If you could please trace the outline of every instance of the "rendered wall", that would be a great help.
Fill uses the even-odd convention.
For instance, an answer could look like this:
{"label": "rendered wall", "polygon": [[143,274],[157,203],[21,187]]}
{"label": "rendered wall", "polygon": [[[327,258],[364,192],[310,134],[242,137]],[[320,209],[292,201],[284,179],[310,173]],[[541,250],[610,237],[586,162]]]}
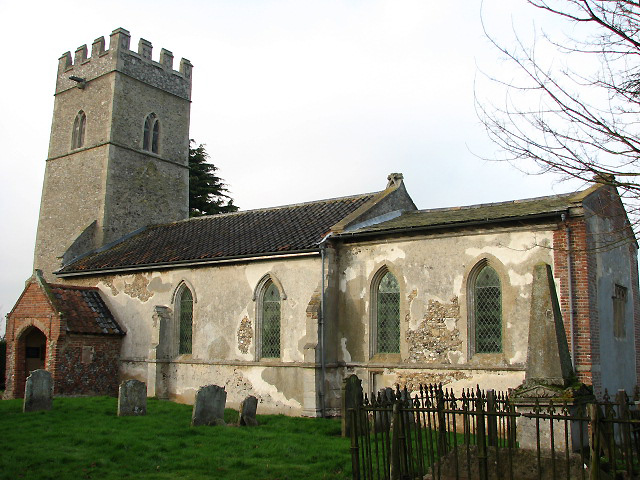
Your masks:
{"label": "rendered wall", "polygon": [[[314,416],[318,414],[318,366],[316,362],[318,337],[317,311],[321,278],[321,262],[319,256],[188,269],[179,269],[95,278],[84,278],[84,282],[98,286],[115,317],[128,334],[123,339],[121,376],[147,382],[149,394],[189,403],[193,402],[197,389],[202,385],[213,384],[226,387],[228,404],[236,408],[248,394],[254,395],[260,400],[260,411]],[[282,296],[287,295],[281,302],[281,357],[277,359],[256,359],[256,317],[257,301],[254,297],[256,288],[266,274],[277,280]],[[177,319],[174,306],[176,290],[184,283],[191,289],[194,298],[192,354],[177,355]]]}
{"label": "rendered wall", "polygon": [[[440,382],[457,390],[479,384],[483,388],[505,389],[518,386],[524,378],[527,354],[529,316],[533,266],[540,262],[553,264],[552,231],[555,226],[550,225],[536,230],[521,229],[486,231],[468,231],[464,233],[409,237],[405,239],[345,244],[339,248],[338,287],[340,297],[338,311],[339,326],[330,344],[337,346],[334,353],[339,364],[344,365],[343,376],[354,372],[363,379],[363,386],[369,391],[396,384],[414,386],[420,383]],[[469,342],[467,280],[474,266],[485,259],[497,272],[502,282],[503,354],[471,354]],[[371,287],[375,274],[384,266],[397,277],[400,287],[401,350],[399,355],[371,355]],[[338,392],[334,392],[333,403],[337,401]]]}
{"label": "rendered wall", "polygon": [[[585,215],[588,231],[591,258],[594,270],[592,277],[595,284],[594,295],[597,309],[598,337],[592,340],[599,354],[599,363],[594,366],[601,379],[598,391],[599,396],[603,394],[605,389],[613,396],[620,388],[631,394],[637,384],[637,355],[635,334],[637,327],[637,305],[634,296],[638,276],[637,261],[637,247],[632,233],[628,225],[626,214],[618,198],[606,189],[602,189],[595,195],[587,199]],[[627,289],[627,296],[624,308],[624,326],[622,335],[616,335],[614,324],[614,291],[616,284]]]}

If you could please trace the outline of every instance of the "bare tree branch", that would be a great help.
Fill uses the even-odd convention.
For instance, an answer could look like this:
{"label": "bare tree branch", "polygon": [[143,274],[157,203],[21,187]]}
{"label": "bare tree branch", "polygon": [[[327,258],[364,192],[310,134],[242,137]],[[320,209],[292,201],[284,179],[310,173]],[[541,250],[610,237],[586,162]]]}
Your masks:
{"label": "bare tree branch", "polygon": [[[485,29],[485,34],[498,50],[522,75],[516,80],[490,76],[490,80],[503,87],[506,96],[501,104],[488,103],[480,100],[476,91],[476,110],[489,135],[503,153],[503,159],[521,168],[523,163],[537,166],[536,174],[552,172],[587,183],[607,183],[617,187],[636,227],[640,221],[640,138],[638,134],[640,121],[640,2],[628,0],[526,0],[534,7],[564,20],[573,27],[573,37],[559,38],[542,31],[531,45],[525,44],[514,30],[515,44],[507,46],[500,43]],[[553,59],[537,56],[541,46],[553,48],[556,54]]]}

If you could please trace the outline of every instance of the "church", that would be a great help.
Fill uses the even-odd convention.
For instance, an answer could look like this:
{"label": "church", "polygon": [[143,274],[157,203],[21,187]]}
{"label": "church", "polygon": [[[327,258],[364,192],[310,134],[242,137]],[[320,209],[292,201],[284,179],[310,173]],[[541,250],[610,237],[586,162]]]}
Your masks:
{"label": "church", "polygon": [[540,262],[551,266],[576,379],[593,386],[595,394],[635,388],[640,368],[640,312],[637,259],[638,247],[618,192],[602,177],[588,189],[568,194],[454,208],[419,210],[405,188],[402,173],[392,173],[380,182],[380,191],[290,205],[188,219],[188,154],[192,64],[182,58],[176,71],[172,52],[162,48],[157,62],[152,57],[152,44],[142,38],[133,52],[128,31],[120,28],[111,32],[108,47],[103,36],[59,59],[52,128],[43,189],[32,277],[7,318],[7,398],[22,397],[26,375],[40,367],[53,373],[55,394],[115,394],[122,379],[144,380],[149,396],[191,403],[200,385],[224,385],[232,408],[249,394],[258,397],[261,411],[306,416],[338,415],[343,378],[355,372],[368,392],[400,383],[414,390],[418,384],[437,382],[456,390],[476,386],[504,390],[521,385],[527,366],[533,270]]}

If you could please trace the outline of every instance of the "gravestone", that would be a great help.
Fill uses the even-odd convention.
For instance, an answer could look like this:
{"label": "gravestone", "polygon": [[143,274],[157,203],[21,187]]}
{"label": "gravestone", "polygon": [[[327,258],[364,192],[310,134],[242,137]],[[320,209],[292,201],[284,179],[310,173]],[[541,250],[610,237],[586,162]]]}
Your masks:
{"label": "gravestone", "polygon": [[392,409],[391,405],[396,401],[396,397],[394,389],[390,387],[379,389],[377,400],[381,406],[387,407],[383,410],[376,412],[374,416],[375,420],[374,425],[376,432],[387,432],[390,430],[392,421]]}
{"label": "gravestone", "polygon": [[238,424],[241,426],[258,426],[258,423],[256,419],[257,404],[258,402],[257,398],[253,396],[248,396],[240,405],[240,412]]}
{"label": "gravestone", "polygon": [[42,410],[51,410],[53,397],[53,380],[51,374],[47,370],[41,369],[32,371],[26,381],[26,383],[23,407],[23,412],[37,411]]}
{"label": "gravestone", "polygon": [[[524,383],[512,392],[510,399],[516,406],[519,413],[526,414],[533,412],[532,405],[537,401],[543,410],[555,403],[556,407],[565,403],[572,416],[589,401],[593,401],[593,395],[585,385],[578,382],[573,373],[571,358],[552,273],[551,266],[545,263],[539,263],[534,266],[532,285],[527,364]],[[518,441],[521,448],[536,449],[539,443],[541,450],[549,450],[553,439],[554,449],[559,451],[567,449],[574,451],[581,445],[588,444],[587,433],[588,429],[580,427],[579,421],[568,421],[568,445],[566,445],[563,428],[556,428],[551,439],[549,420],[522,416],[517,419]]]}
{"label": "gravestone", "polygon": [[226,425],[224,421],[224,412],[227,394],[224,388],[216,385],[201,386],[195,396],[195,402],[193,408],[191,426],[210,425],[218,425],[222,426]]}
{"label": "gravestone", "polygon": [[349,437],[351,434],[351,428],[352,418],[349,409],[354,409],[363,404],[363,396],[362,381],[354,374],[353,374],[343,380],[342,395],[342,437]]}
{"label": "gravestone", "polygon": [[117,413],[118,416],[137,416],[146,415],[147,392],[145,383],[137,380],[128,380],[121,382],[119,387],[119,391]]}

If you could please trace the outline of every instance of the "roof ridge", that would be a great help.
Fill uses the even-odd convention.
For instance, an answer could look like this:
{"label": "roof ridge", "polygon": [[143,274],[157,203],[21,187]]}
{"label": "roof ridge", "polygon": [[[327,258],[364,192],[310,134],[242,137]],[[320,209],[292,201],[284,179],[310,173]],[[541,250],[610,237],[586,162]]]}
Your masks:
{"label": "roof ridge", "polygon": [[369,193],[358,194],[311,201],[282,205],[245,210],[241,210],[233,212],[192,217],[174,222],[170,222],[165,224],[158,224],[150,226],[151,228],[166,225],[176,224],[190,221],[214,218],[218,218],[246,214],[263,211],[270,211],[287,208],[297,207],[301,207],[309,205],[352,199],[356,199],[376,195],[381,192],[371,192]]}
{"label": "roof ridge", "polygon": [[586,190],[577,190],[577,191],[561,194],[543,196],[497,202],[493,202],[459,206],[445,207],[441,207],[429,209],[425,209],[403,212],[403,214],[416,214],[426,212],[433,212],[453,210],[460,210],[502,205],[517,204],[542,200],[547,199],[560,199],[564,197],[570,198]]}

